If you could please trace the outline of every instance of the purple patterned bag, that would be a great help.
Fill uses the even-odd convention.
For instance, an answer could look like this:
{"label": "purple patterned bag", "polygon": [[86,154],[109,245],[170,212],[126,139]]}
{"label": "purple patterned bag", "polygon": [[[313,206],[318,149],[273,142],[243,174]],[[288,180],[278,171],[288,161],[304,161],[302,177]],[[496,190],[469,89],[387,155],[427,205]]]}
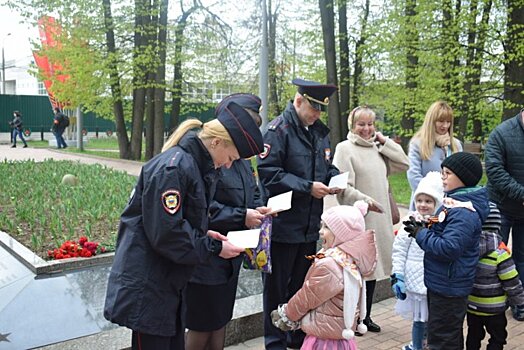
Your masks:
{"label": "purple patterned bag", "polygon": [[244,269],[259,270],[266,273],[271,273],[272,269],[270,253],[271,238],[272,222],[272,216],[268,214],[262,221],[260,233],[258,246],[255,248],[245,248],[245,254],[243,260],[243,265]]}

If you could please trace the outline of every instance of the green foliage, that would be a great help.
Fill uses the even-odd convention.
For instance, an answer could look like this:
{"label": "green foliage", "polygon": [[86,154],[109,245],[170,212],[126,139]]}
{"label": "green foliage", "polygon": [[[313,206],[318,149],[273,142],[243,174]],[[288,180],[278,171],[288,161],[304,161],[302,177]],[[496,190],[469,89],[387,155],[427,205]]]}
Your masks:
{"label": "green foliage", "polygon": [[389,183],[391,187],[391,190],[395,199],[397,203],[405,206],[409,206],[411,195],[411,188],[407,179],[406,172],[402,172],[389,176]]}
{"label": "green foliage", "polygon": [[[0,187],[4,190],[0,191],[0,229],[10,234],[42,257],[47,257],[47,249],[53,249],[68,239],[77,239],[85,234],[89,239],[114,246],[115,236],[118,227],[119,217],[126,204],[136,179],[126,173],[110,169],[100,165],[86,165],[75,162],[47,160],[43,162],[25,161],[4,161],[0,163]],[[74,174],[78,179],[78,186],[61,186],[62,177],[66,174]]]}

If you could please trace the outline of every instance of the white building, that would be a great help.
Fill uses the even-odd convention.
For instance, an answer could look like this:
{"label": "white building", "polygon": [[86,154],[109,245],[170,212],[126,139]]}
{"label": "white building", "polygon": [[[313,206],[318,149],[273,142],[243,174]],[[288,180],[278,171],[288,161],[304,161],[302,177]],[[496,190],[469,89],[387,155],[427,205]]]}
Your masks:
{"label": "white building", "polygon": [[27,56],[19,58],[5,61],[5,90],[4,94],[19,95],[47,95],[43,82],[39,81],[36,77],[29,73],[29,71],[34,69],[34,60],[32,56]]}

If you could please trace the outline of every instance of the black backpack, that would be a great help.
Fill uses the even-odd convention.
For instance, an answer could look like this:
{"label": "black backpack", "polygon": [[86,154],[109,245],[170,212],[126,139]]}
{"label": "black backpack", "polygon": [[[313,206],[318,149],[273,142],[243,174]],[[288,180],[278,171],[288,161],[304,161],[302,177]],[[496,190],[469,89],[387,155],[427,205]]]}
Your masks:
{"label": "black backpack", "polygon": [[62,120],[61,124],[63,124],[60,126],[64,127],[68,127],[70,124],[70,120],[68,115],[62,114]]}

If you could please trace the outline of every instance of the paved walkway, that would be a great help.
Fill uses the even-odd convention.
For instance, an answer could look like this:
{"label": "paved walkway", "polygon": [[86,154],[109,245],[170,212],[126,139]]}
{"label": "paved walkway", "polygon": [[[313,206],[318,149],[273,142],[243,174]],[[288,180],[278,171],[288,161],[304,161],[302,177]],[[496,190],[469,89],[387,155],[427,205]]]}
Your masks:
{"label": "paved walkway", "polygon": [[[394,307],[395,299],[391,298],[373,305],[373,318],[382,328],[382,332],[378,333],[368,333],[362,337],[357,337],[357,342],[360,349],[373,349],[386,350],[400,349],[402,345],[408,343],[411,337],[411,331],[410,322],[407,321],[394,314]],[[126,171],[134,175],[138,175],[140,171],[141,163],[137,162],[120,160],[112,160],[87,156],[47,149],[20,148],[12,149],[7,145],[0,145],[0,159],[18,160],[29,159],[33,159],[39,161],[50,158],[57,160],[76,160],[83,163],[87,163],[91,164],[95,163],[102,164],[115,169]],[[524,349],[524,322],[518,322],[513,319],[509,311],[507,312],[508,322],[508,345],[504,348],[508,350],[517,349]],[[259,337],[237,345],[227,347],[228,350],[259,350],[263,349],[263,338]],[[96,339],[97,335],[89,337]],[[106,336],[101,333],[100,337]]]}

